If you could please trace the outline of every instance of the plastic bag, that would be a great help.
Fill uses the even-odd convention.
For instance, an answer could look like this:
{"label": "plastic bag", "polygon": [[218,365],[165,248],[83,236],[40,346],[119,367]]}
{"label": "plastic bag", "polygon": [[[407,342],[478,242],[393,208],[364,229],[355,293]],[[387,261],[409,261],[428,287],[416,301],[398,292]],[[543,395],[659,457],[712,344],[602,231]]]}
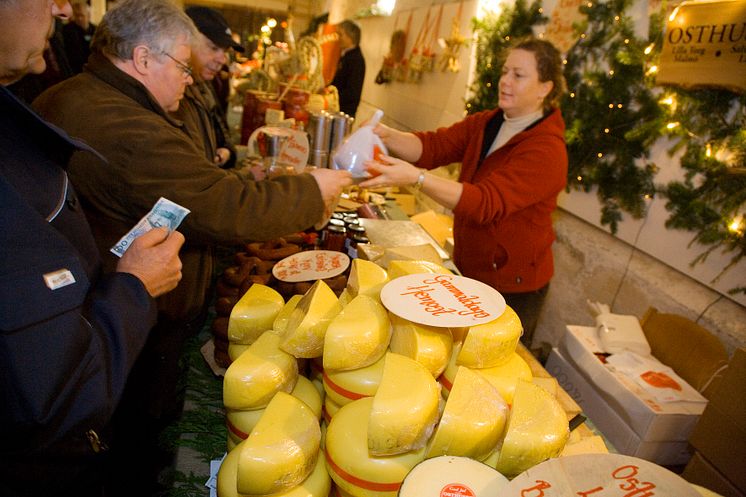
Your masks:
{"label": "plastic bag", "polygon": [[377,110],[369,122],[362,126],[348,137],[344,141],[335,152],[332,159],[332,168],[350,171],[354,179],[363,180],[369,176],[364,167],[365,162],[378,157],[381,153],[386,154],[388,153],[387,149],[380,138],[372,131],[383,115],[382,110]]}

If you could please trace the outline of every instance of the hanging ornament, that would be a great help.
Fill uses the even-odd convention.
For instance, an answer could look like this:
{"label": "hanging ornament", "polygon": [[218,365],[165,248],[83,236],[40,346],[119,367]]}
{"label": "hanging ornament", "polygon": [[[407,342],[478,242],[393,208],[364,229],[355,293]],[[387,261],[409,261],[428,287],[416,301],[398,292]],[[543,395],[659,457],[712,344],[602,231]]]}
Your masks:
{"label": "hanging ornament", "polygon": [[397,29],[399,14],[397,14],[394,27],[395,28],[391,38],[389,53],[384,58],[381,68],[376,76],[375,81],[376,84],[386,84],[391,82],[394,78],[397,67],[404,57],[407,41],[407,34],[411,20],[411,12],[407,30]]}
{"label": "hanging ornament", "polygon": [[443,9],[443,5],[441,3],[438,14],[434,21],[430,40],[424,48],[422,53],[424,62],[423,67],[423,71],[428,72],[432,72],[434,71],[437,54],[435,52],[435,47],[437,43],[440,31]]}
{"label": "hanging ornament", "polygon": [[430,20],[430,13],[431,7],[429,7],[424,20],[421,26],[412,48],[409,58],[409,71],[407,75],[408,82],[415,83],[420,83],[424,69],[424,57],[423,53],[425,40],[428,36]]}
{"label": "hanging ornament", "polygon": [[461,18],[463,6],[463,0],[461,0],[459,6],[457,14],[452,21],[451,35],[448,38],[440,40],[445,49],[440,59],[439,66],[441,71],[460,72],[460,67],[459,56],[461,49],[469,43],[466,38],[461,35],[460,30]]}

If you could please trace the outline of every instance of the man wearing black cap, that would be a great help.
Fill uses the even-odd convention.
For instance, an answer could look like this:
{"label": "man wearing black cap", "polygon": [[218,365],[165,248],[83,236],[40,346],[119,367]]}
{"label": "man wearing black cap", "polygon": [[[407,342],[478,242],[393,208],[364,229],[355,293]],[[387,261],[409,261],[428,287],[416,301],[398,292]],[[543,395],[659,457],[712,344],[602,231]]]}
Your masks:
{"label": "man wearing black cap", "polygon": [[211,81],[217,76],[227,60],[226,51],[232,49],[242,53],[245,48],[233,40],[231,31],[225,19],[218,11],[207,7],[196,6],[185,9],[200,33],[192,42],[191,64],[193,72],[194,83],[187,88],[176,116],[184,122],[188,132],[199,148],[203,150],[207,158],[224,168],[234,167],[236,160],[236,151],[230,140],[230,133],[226,119]]}

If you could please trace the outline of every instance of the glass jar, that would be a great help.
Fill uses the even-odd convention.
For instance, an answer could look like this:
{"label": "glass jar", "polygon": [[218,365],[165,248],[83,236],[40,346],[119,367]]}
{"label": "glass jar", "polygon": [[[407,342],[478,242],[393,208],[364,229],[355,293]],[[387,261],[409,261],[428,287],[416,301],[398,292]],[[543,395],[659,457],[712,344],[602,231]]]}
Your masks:
{"label": "glass jar", "polygon": [[331,224],[332,219],[325,230],[325,234],[322,246],[322,249],[342,252],[345,248],[345,242],[347,238],[346,231],[347,231],[345,227]]}

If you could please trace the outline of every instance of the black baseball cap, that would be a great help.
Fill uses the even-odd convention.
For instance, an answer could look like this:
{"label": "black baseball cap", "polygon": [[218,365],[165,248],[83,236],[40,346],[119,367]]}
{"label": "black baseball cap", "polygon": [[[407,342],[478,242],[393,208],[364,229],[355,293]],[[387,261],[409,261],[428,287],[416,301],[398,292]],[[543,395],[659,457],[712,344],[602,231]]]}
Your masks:
{"label": "black baseball cap", "polygon": [[185,9],[186,14],[190,17],[199,31],[219,47],[224,48],[232,48],[239,52],[245,52],[244,47],[233,40],[231,30],[225,18],[217,11],[208,7],[196,6],[192,6]]}

